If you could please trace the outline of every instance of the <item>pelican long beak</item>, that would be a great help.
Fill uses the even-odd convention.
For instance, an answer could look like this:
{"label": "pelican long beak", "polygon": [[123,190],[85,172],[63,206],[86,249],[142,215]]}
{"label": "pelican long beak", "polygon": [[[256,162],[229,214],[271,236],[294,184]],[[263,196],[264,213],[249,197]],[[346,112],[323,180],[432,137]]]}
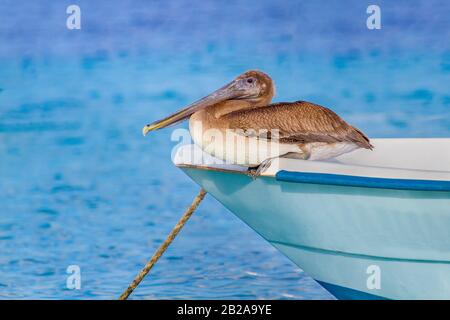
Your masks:
{"label": "pelican long beak", "polygon": [[218,103],[227,100],[238,98],[245,93],[241,86],[239,81],[234,80],[223,87],[217,90],[205,97],[193,103],[169,116],[160,120],[154,122],[145,126],[142,131],[144,136],[148,134],[151,131],[157,130],[180,122],[188,118],[193,114],[198,111],[207,107]]}

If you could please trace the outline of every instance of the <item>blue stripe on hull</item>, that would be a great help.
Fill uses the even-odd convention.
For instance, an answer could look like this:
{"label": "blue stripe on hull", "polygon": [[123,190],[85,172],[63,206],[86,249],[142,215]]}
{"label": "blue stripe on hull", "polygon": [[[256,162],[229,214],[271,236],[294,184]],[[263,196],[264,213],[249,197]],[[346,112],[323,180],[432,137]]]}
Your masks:
{"label": "blue stripe on hull", "polygon": [[370,294],[360,291],[340,286],[331,284],[325,282],[317,281],[323,287],[339,300],[387,300],[386,298],[379,296]]}
{"label": "blue stripe on hull", "polygon": [[419,180],[405,179],[377,178],[333,174],[317,173],[294,172],[282,170],[276,173],[276,179],[280,181],[316,184],[342,186],[374,188],[401,190],[434,191],[450,191],[450,181]]}

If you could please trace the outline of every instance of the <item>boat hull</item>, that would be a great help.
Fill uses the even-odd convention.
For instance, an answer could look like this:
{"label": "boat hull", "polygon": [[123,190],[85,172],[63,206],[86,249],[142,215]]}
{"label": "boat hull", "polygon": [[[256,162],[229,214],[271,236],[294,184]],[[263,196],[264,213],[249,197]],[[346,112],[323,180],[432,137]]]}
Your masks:
{"label": "boat hull", "polygon": [[181,167],[185,172],[208,192],[339,299],[450,299],[450,192],[444,189],[414,190],[395,188],[322,184],[311,182],[283,181],[282,177],[260,177],[255,180],[241,173],[190,167]]}

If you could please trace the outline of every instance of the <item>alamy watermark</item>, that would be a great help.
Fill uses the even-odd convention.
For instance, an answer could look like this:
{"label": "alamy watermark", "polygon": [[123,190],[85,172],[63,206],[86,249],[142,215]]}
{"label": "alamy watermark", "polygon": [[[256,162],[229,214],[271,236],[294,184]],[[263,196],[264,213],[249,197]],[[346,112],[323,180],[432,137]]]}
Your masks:
{"label": "alamy watermark", "polygon": [[66,287],[71,290],[80,290],[81,288],[81,268],[77,265],[69,265],[66,270],[66,273],[70,275],[66,278]]}
{"label": "alamy watermark", "polygon": [[[196,121],[190,125],[190,130],[180,128],[173,131],[170,140],[178,142],[174,147],[172,151],[172,161],[181,156],[184,163],[206,164],[210,165],[221,164],[233,164],[245,166],[256,166],[265,160],[270,158],[274,158],[282,155],[279,140],[279,130],[275,129],[244,130],[240,129],[226,129],[220,130],[215,128],[211,128],[203,130],[203,125],[200,121]],[[179,154],[179,146],[192,145],[192,142],[199,146],[187,151],[187,154]]]}
{"label": "alamy watermark", "polygon": [[377,5],[369,5],[366,11],[369,16],[366,21],[366,25],[369,30],[377,30],[381,29],[381,8]]}
{"label": "alamy watermark", "polygon": [[80,29],[81,29],[81,10],[79,6],[77,5],[72,4],[67,7],[66,12],[66,13],[70,15],[68,16],[66,21],[66,25],[69,30]]}
{"label": "alamy watermark", "polygon": [[366,272],[369,276],[367,278],[366,283],[366,287],[370,290],[377,290],[381,289],[381,268],[377,265],[371,265],[367,267]]}

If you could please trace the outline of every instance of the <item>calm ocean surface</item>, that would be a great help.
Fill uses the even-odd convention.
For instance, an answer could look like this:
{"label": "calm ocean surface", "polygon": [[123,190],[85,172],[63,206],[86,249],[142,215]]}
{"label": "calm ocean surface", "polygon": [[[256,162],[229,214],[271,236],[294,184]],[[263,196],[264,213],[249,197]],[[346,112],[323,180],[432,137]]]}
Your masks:
{"label": "calm ocean surface", "polygon": [[[307,100],[328,106],[372,137],[450,137],[450,1],[377,1],[382,11],[382,30],[370,31],[366,28],[366,9],[370,1],[190,1],[18,1],[1,0],[0,9],[0,298],[71,299],[105,299],[118,297],[163,240],[198,190],[195,184],[171,164],[170,155],[175,142],[170,141],[171,128],[145,138],[141,134],[142,125],[168,114],[211,91],[245,70],[258,68],[272,75],[277,85],[276,101]],[[309,277],[212,198],[208,197],[158,264],[133,295],[135,299],[183,298],[206,299],[328,299],[333,298]],[[82,30],[66,29],[66,7],[74,2],[82,8]],[[81,290],[66,289],[67,268],[70,264],[81,267]]]}

